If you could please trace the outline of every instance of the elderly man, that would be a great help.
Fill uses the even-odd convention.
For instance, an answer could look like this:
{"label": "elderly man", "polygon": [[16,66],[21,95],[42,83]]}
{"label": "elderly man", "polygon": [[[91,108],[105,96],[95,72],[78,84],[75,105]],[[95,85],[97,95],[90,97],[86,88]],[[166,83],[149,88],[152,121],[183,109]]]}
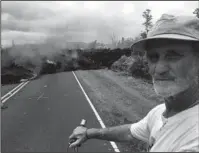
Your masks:
{"label": "elderly man", "polygon": [[159,105],[152,109],[143,119],[136,123],[108,128],[100,129],[81,127],[77,127],[73,132],[69,139],[77,138],[77,140],[69,146],[71,147],[75,147],[89,139],[98,139],[119,142],[132,142],[133,137],[144,141],[148,143],[151,152],[170,152],[199,151],[199,81],[198,77],[199,71],[199,19],[187,16],[175,16],[164,14],[156,23],[149,33],[147,38],[136,43],[131,46],[135,49],[142,49],[146,51],[149,67],[149,71],[152,77],[154,89],[156,93],[164,98],[165,103]]}

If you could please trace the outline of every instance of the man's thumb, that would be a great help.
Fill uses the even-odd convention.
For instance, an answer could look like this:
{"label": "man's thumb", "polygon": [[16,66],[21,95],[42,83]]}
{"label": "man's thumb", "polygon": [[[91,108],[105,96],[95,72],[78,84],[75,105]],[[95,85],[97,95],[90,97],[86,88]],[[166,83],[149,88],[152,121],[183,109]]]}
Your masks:
{"label": "man's thumb", "polygon": [[78,139],[68,147],[71,147],[69,148],[78,147],[76,146],[80,145],[80,139]]}
{"label": "man's thumb", "polygon": [[71,139],[75,138],[75,135],[73,134],[72,133],[69,137],[69,139]]}

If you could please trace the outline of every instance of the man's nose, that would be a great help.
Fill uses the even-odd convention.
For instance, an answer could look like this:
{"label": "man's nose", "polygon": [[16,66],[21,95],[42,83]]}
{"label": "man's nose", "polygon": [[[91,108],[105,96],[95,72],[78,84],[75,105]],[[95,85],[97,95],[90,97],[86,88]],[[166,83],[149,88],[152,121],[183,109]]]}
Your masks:
{"label": "man's nose", "polygon": [[159,61],[158,61],[155,67],[155,74],[157,75],[161,75],[159,76],[167,74],[169,70],[169,68],[168,63],[162,60],[161,60]]}

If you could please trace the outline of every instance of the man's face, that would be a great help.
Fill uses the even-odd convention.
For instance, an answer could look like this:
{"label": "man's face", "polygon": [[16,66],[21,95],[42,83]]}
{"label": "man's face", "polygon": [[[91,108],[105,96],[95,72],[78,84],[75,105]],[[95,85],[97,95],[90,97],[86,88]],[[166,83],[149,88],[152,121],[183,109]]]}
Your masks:
{"label": "man's face", "polygon": [[159,41],[151,43],[147,49],[147,56],[149,67],[149,73],[151,74],[153,81],[154,88],[156,93],[164,97],[168,97],[173,96],[185,90],[195,83],[197,82],[198,68],[199,63],[197,59],[198,59],[193,52],[193,47],[189,44],[183,43],[179,43],[164,41],[157,42]]}

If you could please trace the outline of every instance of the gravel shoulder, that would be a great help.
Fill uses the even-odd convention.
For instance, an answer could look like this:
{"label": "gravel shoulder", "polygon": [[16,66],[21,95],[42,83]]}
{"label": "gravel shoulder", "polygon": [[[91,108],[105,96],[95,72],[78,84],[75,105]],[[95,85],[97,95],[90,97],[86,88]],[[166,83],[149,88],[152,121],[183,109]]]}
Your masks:
{"label": "gravel shoulder", "polygon": [[[77,76],[85,90],[104,122],[107,127],[125,124],[135,123],[144,117],[148,113],[150,109],[159,104],[162,103],[162,99],[156,95],[153,89],[152,84],[146,82],[141,79],[133,78],[122,74],[118,72],[114,72],[110,70],[102,69],[104,70],[77,71],[75,72]],[[121,152],[132,151],[145,151],[145,144],[140,141],[135,139],[133,142],[128,144],[124,143],[117,143],[119,147]]]}

